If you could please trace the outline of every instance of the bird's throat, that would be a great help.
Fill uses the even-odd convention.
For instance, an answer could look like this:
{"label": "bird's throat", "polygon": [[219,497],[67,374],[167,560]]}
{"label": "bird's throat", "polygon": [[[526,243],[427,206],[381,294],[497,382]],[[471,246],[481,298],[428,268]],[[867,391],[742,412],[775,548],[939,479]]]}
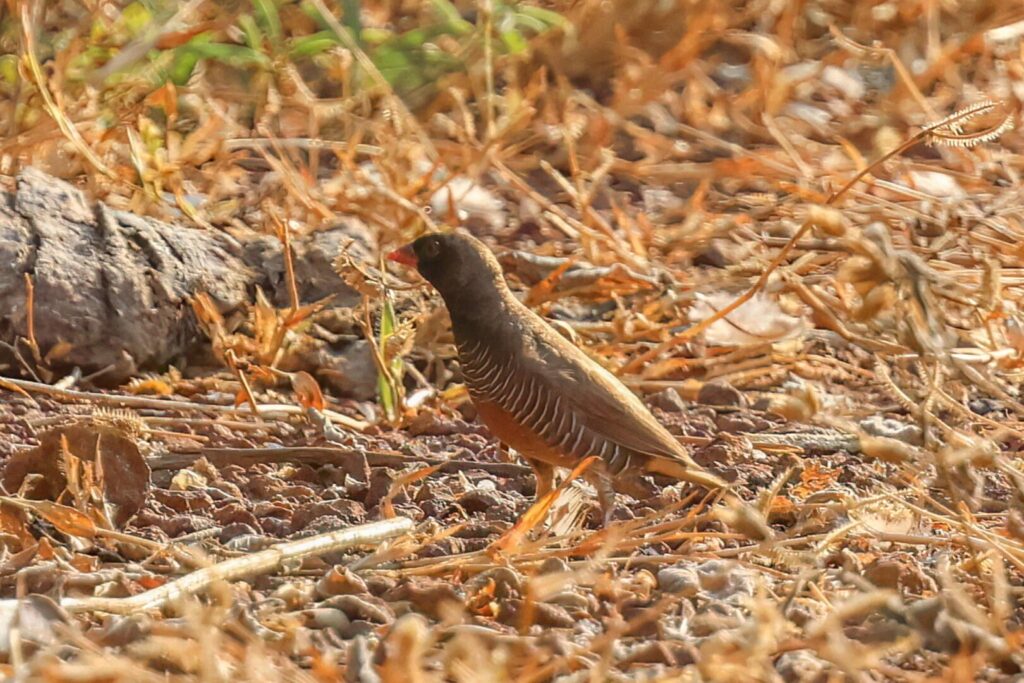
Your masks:
{"label": "bird's throat", "polygon": [[[457,341],[461,344],[467,341],[479,341],[491,344],[502,344],[514,333],[509,324],[516,319],[512,314],[516,302],[508,300],[498,292],[484,293],[478,292],[462,298],[454,304],[446,299],[446,303],[451,319],[453,332]],[[508,292],[508,299],[512,298],[511,292]]]}

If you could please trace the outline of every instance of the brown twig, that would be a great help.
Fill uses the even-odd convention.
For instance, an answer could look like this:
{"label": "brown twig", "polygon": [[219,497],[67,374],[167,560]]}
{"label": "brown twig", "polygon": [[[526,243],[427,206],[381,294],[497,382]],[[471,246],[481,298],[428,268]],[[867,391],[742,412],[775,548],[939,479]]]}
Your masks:
{"label": "brown twig", "polygon": [[101,612],[116,614],[134,614],[166,607],[172,603],[204,591],[216,582],[236,580],[277,570],[288,561],[318,556],[358,546],[379,544],[386,540],[411,531],[415,525],[411,519],[400,517],[329,532],[281,544],[257,553],[227,560],[199,570],[157,588],[127,598],[65,598],[60,605],[70,613]]}
{"label": "brown twig", "polygon": [[368,463],[372,466],[401,467],[418,464],[438,465],[443,472],[463,472],[476,469],[500,476],[520,476],[532,473],[532,469],[527,466],[508,463],[496,463],[414,456],[397,452],[375,451],[330,447],[307,447],[257,448],[204,448],[196,450],[167,452],[151,457],[147,461],[153,470],[181,469],[204,457],[216,466],[268,463],[273,464],[295,462],[319,465],[329,464],[342,465],[352,462],[354,457],[365,456]]}

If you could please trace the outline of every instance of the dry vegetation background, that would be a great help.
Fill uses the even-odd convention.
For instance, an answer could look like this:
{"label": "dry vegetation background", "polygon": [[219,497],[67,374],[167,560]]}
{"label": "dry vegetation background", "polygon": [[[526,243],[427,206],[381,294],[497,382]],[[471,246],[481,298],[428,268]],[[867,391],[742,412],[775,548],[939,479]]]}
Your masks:
{"label": "dry vegetation background", "polygon": [[[259,232],[281,248],[276,279],[233,309],[198,290],[182,313],[193,349],[172,368],[133,368],[128,379],[69,368],[72,342],[41,343],[47,296],[29,273],[15,293],[23,305],[0,314],[6,365],[0,382],[4,496],[0,498],[0,659],[18,681],[256,681],[1019,680],[1024,668],[1024,473],[1018,453],[1024,435],[1021,180],[1024,140],[1014,128],[1024,91],[1024,13],[1015,3],[980,0],[523,1],[283,0],[6,0],[0,7],[0,173],[5,190],[18,192],[28,166],[66,181],[108,207],[241,240]],[[531,508],[532,476],[472,421],[440,303],[404,273],[383,273],[377,255],[424,231],[461,224],[496,247],[514,284],[538,310],[641,393],[706,466],[730,480],[752,509],[728,509],[683,486],[667,486],[652,500],[621,499],[617,523],[603,530],[585,485],[567,481],[551,508]],[[339,242],[335,298],[302,294],[302,240],[338,228],[352,236]]]}

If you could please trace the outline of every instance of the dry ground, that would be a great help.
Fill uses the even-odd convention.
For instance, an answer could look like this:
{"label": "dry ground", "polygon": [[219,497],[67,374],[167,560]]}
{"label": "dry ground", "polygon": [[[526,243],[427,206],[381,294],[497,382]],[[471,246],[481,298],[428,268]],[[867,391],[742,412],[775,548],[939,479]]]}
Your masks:
{"label": "dry ground", "polygon": [[[527,301],[638,391],[703,464],[732,482],[750,508],[730,508],[699,491],[664,482],[651,500],[620,499],[616,523],[603,530],[586,485],[567,480],[549,509],[532,507],[533,476],[472,420],[440,302],[405,273],[382,273],[372,254],[341,252],[334,267],[359,304],[302,300],[286,258],[275,301],[254,290],[246,306],[227,311],[198,291],[192,301],[195,349],[174,368],[150,368],[122,384],[66,367],[67,345],[37,341],[31,309],[45,316],[46,296],[24,283],[25,308],[0,314],[7,365],[0,380],[0,450],[6,459],[0,503],[0,658],[19,681],[189,681],[1018,680],[1024,671],[1024,470],[1018,453],[1024,426],[1020,180],[1024,139],[1014,128],[1024,91],[1024,10],[987,0],[672,2],[459,2],[455,1],[5,2],[0,20],[0,171],[10,179],[29,165],[73,183],[93,200],[192,230],[266,233],[284,244],[353,219],[373,235],[381,252],[425,230],[462,225],[492,244]],[[328,352],[361,359],[369,374],[316,362]]]}

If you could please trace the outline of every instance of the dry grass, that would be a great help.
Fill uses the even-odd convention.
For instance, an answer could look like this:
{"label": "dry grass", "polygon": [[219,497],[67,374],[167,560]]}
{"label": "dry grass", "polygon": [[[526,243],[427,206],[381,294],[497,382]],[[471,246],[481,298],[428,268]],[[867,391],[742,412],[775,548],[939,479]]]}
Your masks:
{"label": "dry grass", "polygon": [[[1024,435],[1021,169],[1024,140],[1014,127],[1024,92],[1024,11],[990,0],[671,2],[380,2],[345,0],[207,2],[56,1],[4,3],[0,16],[0,174],[32,165],[70,181],[111,205],[201,229],[262,231],[286,240],[352,215],[372,226],[381,251],[428,230],[462,224],[500,247],[529,300],[634,387],[705,402],[713,379],[743,396],[730,410],[694,409],[672,419],[710,466],[729,468],[757,514],[670,491],[604,531],[587,527],[585,494],[573,483],[559,489],[545,525],[495,523],[475,549],[462,542],[486,514],[455,522],[422,513],[435,481],[446,491],[473,491],[477,480],[416,465],[389,480],[380,514],[419,510],[417,533],[368,554],[291,567],[263,583],[224,585],[169,612],[122,619],[87,613],[50,633],[53,605],[34,606],[0,651],[25,680],[352,680],[367,681],[722,680],[1007,680],[1024,670],[1024,473],[1018,453]],[[225,335],[213,307],[195,308],[231,372],[187,382],[173,372],[131,392],[179,394],[174,403],[133,398],[147,428],[203,439],[210,414],[235,413],[218,428],[263,436],[311,426],[317,438],[367,450],[355,431],[366,428],[304,377],[275,370],[288,345],[321,312],[292,298],[289,311],[254,302],[254,338]],[[433,303],[368,265],[339,259],[341,275],[364,294],[365,310],[354,314],[373,343],[388,420],[420,434],[432,420],[452,420],[463,397],[451,381],[451,348]],[[82,598],[136,594],[192,570],[168,550],[205,540],[171,536],[158,552],[147,539],[83,538],[63,527],[60,544],[4,507],[1,577],[5,598],[40,592]],[[187,398],[213,387],[249,405],[205,411]],[[44,396],[37,385],[0,381],[6,396]],[[217,477],[208,461],[168,487],[188,491],[188,476]],[[510,479],[524,475],[484,454],[479,461]],[[62,388],[61,401],[118,402]],[[116,549],[131,561],[104,565],[100,548]],[[23,647],[30,627],[43,629],[42,648]],[[239,550],[213,542],[206,551],[228,555]],[[287,374],[292,392],[267,389]]]}

